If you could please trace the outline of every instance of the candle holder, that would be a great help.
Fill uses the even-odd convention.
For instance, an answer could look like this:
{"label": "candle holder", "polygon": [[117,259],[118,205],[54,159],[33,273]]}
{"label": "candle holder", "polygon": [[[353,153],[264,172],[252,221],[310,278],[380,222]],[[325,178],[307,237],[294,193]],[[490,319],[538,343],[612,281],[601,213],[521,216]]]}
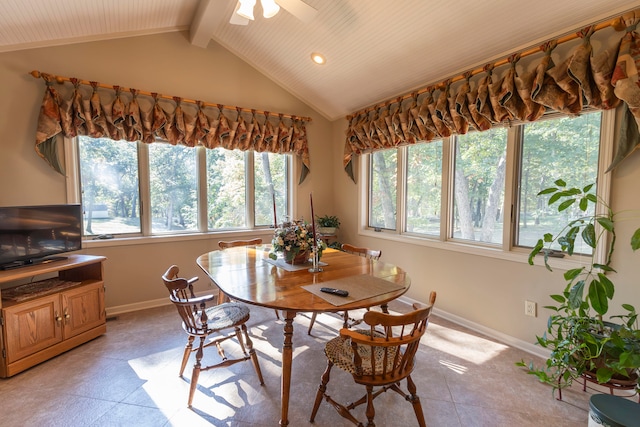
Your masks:
{"label": "candle holder", "polygon": [[322,272],[323,270],[320,266],[319,257],[319,253],[317,245],[312,247],[312,267],[307,270],[312,273]]}

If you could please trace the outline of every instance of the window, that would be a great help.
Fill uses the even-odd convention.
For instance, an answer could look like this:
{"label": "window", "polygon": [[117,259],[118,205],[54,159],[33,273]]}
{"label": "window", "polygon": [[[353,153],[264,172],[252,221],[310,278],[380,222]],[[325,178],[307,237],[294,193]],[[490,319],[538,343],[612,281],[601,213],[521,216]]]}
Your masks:
{"label": "window", "polygon": [[[570,187],[596,183],[598,168],[598,158],[601,135],[601,112],[587,114],[574,118],[561,118],[554,120],[544,120],[522,126],[522,154],[520,158],[519,199],[516,246],[533,247],[545,231],[557,234],[561,229],[562,225],[584,214],[576,207],[565,210],[561,218],[556,208],[550,208],[537,194],[542,190],[553,186],[553,182],[559,178],[564,179]],[[590,254],[592,249],[578,236],[575,243],[575,252]],[[560,250],[560,244],[555,248]]]}
{"label": "window", "polygon": [[396,229],[396,200],[397,178],[398,171],[397,164],[397,150],[390,149],[376,152],[372,154],[371,167],[370,176],[371,174],[369,221],[370,226],[379,229],[384,228],[394,230]]}
{"label": "window", "polygon": [[81,202],[83,207],[84,231],[85,235],[141,233],[138,152],[136,143],[123,141],[116,142],[103,138],[96,139],[84,137],[78,137],[78,152],[81,183]]}
{"label": "window", "polygon": [[197,162],[196,150],[183,146],[176,146],[160,143],[155,143],[148,146],[151,211],[151,230],[153,234],[173,232],[198,231],[198,218],[197,189],[198,179],[196,166]]}
{"label": "window", "polygon": [[454,187],[453,197],[454,205],[453,216],[448,236],[452,238],[497,244],[502,241],[502,218],[503,210],[507,139],[507,133],[505,128],[494,128],[484,132],[472,132],[454,138],[455,152],[453,188]]}
{"label": "window", "polygon": [[84,211],[84,236],[108,235],[143,235],[178,234],[273,226],[275,207],[280,216],[288,215],[290,206],[291,156],[286,154],[243,152],[235,150],[195,148],[159,142],[148,144],[80,136],[77,140],[77,174],[76,191],[79,195]]}
{"label": "window", "polygon": [[406,190],[405,210],[406,214],[406,232],[436,236],[440,234],[442,195],[441,197],[442,183],[442,139],[428,143],[412,145],[407,147]]}
{"label": "window", "polygon": [[367,167],[363,169],[363,198],[368,216],[363,218],[365,231],[380,231],[379,237],[394,239],[402,235],[415,237],[429,244],[460,243],[456,250],[466,250],[487,248],[526,251],[555,223],[566,223],[566,219],[558,220],[556,211],[547,209],[545,201],[536,196],[540,191],[551,186],[556,179],[563,178],[571,185],[598,183],[598,193],[606,200],[608,196],[608,177],[603,173],[610,161],[613,132],[614,111],[586,112],[576,118],[553,115],[533,123],[513,124],[509,127],[496,127],[486,132],[470,132],[464,135],[376,152],[362,157]]}
{"label": "window", "polygon": [[246,170],[243,152],[236,150],[231,151],[220,148],[206,151],[207,177],[207,204],[208,229],[228,229],[245,227],[246,222],[246,189],[245,180]]}

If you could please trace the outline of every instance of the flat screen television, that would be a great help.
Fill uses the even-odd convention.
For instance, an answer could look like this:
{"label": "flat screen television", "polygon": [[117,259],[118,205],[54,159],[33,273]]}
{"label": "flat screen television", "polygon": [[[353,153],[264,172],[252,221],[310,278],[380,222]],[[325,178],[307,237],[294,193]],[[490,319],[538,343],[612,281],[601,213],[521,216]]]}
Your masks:
{"label": "flat screen television", "polygon": [[26,206],[14,207],[0,207],[0,269],[3,270],[58,260],[67,258],[63,254],[81,249],[82,245],[82,210],[79,204]]}

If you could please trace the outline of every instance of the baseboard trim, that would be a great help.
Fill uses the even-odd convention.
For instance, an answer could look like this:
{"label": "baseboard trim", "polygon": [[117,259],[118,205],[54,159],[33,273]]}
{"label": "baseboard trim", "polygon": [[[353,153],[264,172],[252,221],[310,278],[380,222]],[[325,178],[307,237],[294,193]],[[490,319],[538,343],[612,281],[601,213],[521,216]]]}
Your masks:
{"label": "baseboard trim", "polygon": [[[513,337],[490,328],[484,326],[447,312],[440,309],[436,306],[433,311],[434,315],[469,329],[475,332],[480,333],[510,346],[524,351],[533,355],[544,359],[548,359],[551,352],[539,346]],[[424,302],[415,300],[408,297],[404,296],[399,298],[400,301],[411,305],[414,303],[425,304]]]}
{"label": "baseboard trim", "polygon": [[[170,305],[171,303],[168,297],[157,299],[144,301],[136,303],[128,304],[106,308],[106,313],[107,317],[111,317],[130,312]],[[201,296],[215,294],[213,295],[217,295],[217,292],[201,291],[203,292],[196,292],[196,296],[200,297]]]}
{"label": "baseboard trim", "polygon": [[[550,352],[534,344],[516,338],[468,320],[440,309],[436,306],[433,311],[435,315],[476,332],[480,333],[510,346],[524,351],[538,357],[545,359],[549,358]],[[112,317],[120,314],[163,306],[170,305],[169,298],[163,298],[112,307],[106,309],[107,317]],[[413,303],[426,304],[423,302],[404,296],[399,298],[399,301],[412,305]],[[199,296],[210,294],[210,292],[202,292],[196,294]]]}

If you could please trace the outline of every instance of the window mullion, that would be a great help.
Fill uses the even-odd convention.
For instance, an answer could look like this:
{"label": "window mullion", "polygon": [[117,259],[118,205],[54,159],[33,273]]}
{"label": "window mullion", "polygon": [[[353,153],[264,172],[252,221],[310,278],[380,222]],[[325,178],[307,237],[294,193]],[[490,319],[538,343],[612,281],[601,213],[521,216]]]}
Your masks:
{"label": "window mullion", "polygon": [[151,235],[151,208],[150,185],[149,150],[147,144],[140,142],[137,143],[138,156],[139,180],[140,214],[140,223],[142,235],[147,236]]}
{"label": "window mullion", "polygon": [[[607,205],[610,205],[611,185],[611,173],[606,172],[613,159],[613,154],[615,127],[615,109],[602,111],[598,165],[597,180],[596,190],[598,199],[602,201]],[[594,259],[600,263],[605,263],[607,255],[606,250],[606,244],[596,246]],[[597,214],[606,214],[606,208],[602,203],[598,203],[595,208]],[[600,225],[596,222],[596,233],[602,231]]]}
{"label": "window mullion", "polygon": [[208,232],[208,202],[207,173],[206,148],[202,147],[196,147],[197,152],[196,161],[197,175],[198,179],[197,183],[198,199],[198,230],[201,232]]}
{"label": "window mullion", "polygon": [[453,185],[454,181],[451,174],[454,170],[455,155],[455,137],[451,137],[443,138],[442,168],[441,199],[441,211],[440,216],[441,220],[440,225],[440,240],[444,241],[448,240],[449,232],[452,226],[454,209],[453,208],[453,193],[454,189]]}
{"label": "window mullion", "polygon": [[252,230],[255,226],[255,186],[254,155],[255,157],[254,151],[247,151],[244,153],[245,165],[245,207],[245,214],[246,222],[245,226]]}
{"label": "window mullion", "polygon": [[81,178],[79,155],[78,139],[77,137],[72,139],[65,137],[64,140],[64,150],[65,154],[64,158],[65,162],[66,178],[66,195],[67,203],[71,204],[82,203],[81,192],[82,188],[80,184]]}
{"label": "window mullion", "polygon": [[407,146],[398,148],[397,159],[397,184],[396,205],[397,209],[396,216],[396,234],[401,234],[405,232],[406,222],[405,216],[406,212],[406,198],[407,172],[407,166],[406,162],[408,161],[407,150]]}
{"label": "window mullion", "polygon": [[516,212],[516,206],[519,178],[516,174],[520,167],[516,167],[517,159],[521,157],[522,126],[509,126],[507,133],[506,164],[505,167],[505,186],[503,206],[503,236],[502,247],[504,251],[510,251],[515,241],[514,236],[516,228],[516,220],[518,216]]}

